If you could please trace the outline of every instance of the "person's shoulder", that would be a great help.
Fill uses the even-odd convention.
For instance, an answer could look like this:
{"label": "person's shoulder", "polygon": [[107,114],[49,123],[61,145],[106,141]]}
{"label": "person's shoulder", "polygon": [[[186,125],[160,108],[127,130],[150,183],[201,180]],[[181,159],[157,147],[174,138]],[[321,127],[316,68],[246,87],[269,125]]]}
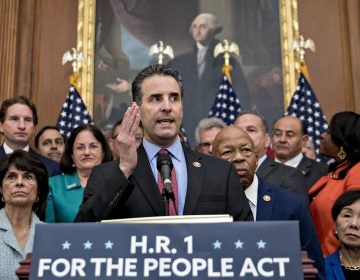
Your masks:
{"label": "person's shoulder", "polygon": [[265,181],[259,178],[259,184],[263,184],[263,186],[266,186],[268,190],[272,190],[270,191],[280,200],[282,200],[288,204],[303,206],[306,206],[306,202],[303,196],[288,190],[280,187],[280,186],[275,185]]}
{"label": "person's shoulder", "polygon": [[99,171],[109,170],[113,168],[118,168],[119,164],[119,160],[117,159],[118,160],[113,160],[106,162],[103,163],[94,167],[93,170],[101,170]]}
{"label": "person's shoulder", "polygon": [[227,167],[232,166],[232,163],[229,162],[223,159],[208,155],[192,150],[188,148],[184,148],[184,154],[190,156],[191,159],[196,160],[202,162],[206,165],[215,166],[220,166]]}
{"label": "person's shoulder", "polygon": [[310,165],[312,167],[317,169],[322,170],[325,172],[327,172],[328,168],[328,165],[326,163],[315,161],[317,160],[310,159],[305,156],[304,156],[301,161],[302,163],[306,165]]}

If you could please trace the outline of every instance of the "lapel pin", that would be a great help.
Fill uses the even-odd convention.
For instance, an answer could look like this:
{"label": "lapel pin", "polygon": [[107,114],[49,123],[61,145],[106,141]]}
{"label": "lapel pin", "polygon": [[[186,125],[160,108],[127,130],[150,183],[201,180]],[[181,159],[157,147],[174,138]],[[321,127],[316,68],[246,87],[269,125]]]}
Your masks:
{"label": "lapel pin", "polygon": [[199,168],[197,167],[201,167],[201,164],[200,163],[195,161],[194,163],[193,161],[193,166]]}
{"label": "lapel pin", "polygon": [[264,195],[263,198],[264,201],[267,202],[271,201],[271,197],[268,195]]}

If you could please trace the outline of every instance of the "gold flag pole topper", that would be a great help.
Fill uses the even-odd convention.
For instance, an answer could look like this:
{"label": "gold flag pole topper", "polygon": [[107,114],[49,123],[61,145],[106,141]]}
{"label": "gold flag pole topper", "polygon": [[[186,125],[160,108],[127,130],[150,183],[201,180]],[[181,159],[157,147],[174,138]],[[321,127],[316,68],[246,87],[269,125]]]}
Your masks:
{"label": "gold flag pole topper", "polygon": [[231,84],[233,82],[232,81],[230,73],[232,69],[232,67],[230,64],[230,60],[231,54],[236,54],[234,55],[240,56],[240,52],[239,48],[237,44],[233,42],[229,42],[228,40],[224,39],[223,41],[218,43],[215,47],[214,52],[214,57],[216,57],[222,53],[224,54],[224,65],[222,69],[222,71],[226,76]]}
{"label": "gold flag pole topper", "polygon": [[63,54],[62,61],[62,65],[64,65],[68,62],[72,62],[73,73],[72,74],[70,77],[70,84],[76,87],[77,89],[78,73],[78,72],[81,66],[80,62],[84,61],[84,56],[82,52],[76,52],[78,51],[74,48],[70,49],[72,50],[69,50]]}
{"label": "gold flag pole topper", "polygon": [[156,55],[158,55],[158,64],[163,64],[163,61],[165,57],[165,55],[169,56],[172,60],[174,58],[174,54],[173,49],[170,45],[164,45],[163,41],[159,41],[159,42],[150,46],[149,51],[149,56]]}
{"label": "gold flag pole topper", "polygon": [[305,58],[306,50],[309,49],[313,52],[315,52],[315,44],[313,40],[309,38],[305,40],[303,36],[299,36],[299,39],[292,42],[291,48],[296,51],[299,55],[300,59],[300,70],[304,75],[309,82],[310,82],[310,78],[305,62]]}

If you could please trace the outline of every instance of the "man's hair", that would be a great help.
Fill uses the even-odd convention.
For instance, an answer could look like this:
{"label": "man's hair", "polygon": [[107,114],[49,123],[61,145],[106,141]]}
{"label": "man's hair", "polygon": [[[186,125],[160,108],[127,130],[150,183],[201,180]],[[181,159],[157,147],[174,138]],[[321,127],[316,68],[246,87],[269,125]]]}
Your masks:
{"label": "man's hair", "polygon": [[288,117],[293,117],[293,118],[298,120],[300,124],[300,132],[302,136],[305,135],[307,135],[307,125],[304,121],[299,118],[295,116],[283,116],[281,117],[280,117],[276,120],[275,121],[273,124],[272,128],[274,131],[274,127],[277,122],[282,119]]}
{"label": "man's hair", "polygon": [[4,122],[6,117],[7,111],[9,107],[15,104],[22,104],[28,106],[32,112],[33,117],[33,121],[34,125],[37,125],[38,123],[38,117],[36,107],[35,105],[28,97],[24,96],[16,96],[9,99],[4,100],[1,106],[0,111],[0,122]]}
{"label": "man's hair", "polygon": [[205,118],[200,121],[197,126],[195,130],[195,138],[196,144],[199,144],[200,142],[200,134],[205,131],[206,131],[215,127],[221,129],[227,126],[225,122],[224,121],[220,119],[215,117],[210,117],[212,118]]}
{"label": "man's hair", "polygon": [[266,119],[260,114],[254,111],[252,111],[242,110],[239,114],[237,118],[237,119],[242,116],[245,115],[252,115],[258,117],[261,121],[262,127],[265,133],[268,133],[268,125]]}
{"label": "man's hair", "polygon": [[44,134],[45,131],[50,130],[57,130],[59,132],[63,139],[65,145],[66,141],[66,139],[64,135],[60,133],[60,131],[57,127],[53,126],[46,125],[48,126],[44,126],[41,130],[40,128],[39,132],[36,134],[34,142],[35,146],[38,150],[39,146],[40,137]]}
{"label": "man's hair", "polygon": [[190,25],[189,32],[192,33],[192,25],[194,20],[200,16],[202,17],[206,17],[210,19],[211,24],[211,28],[213,36],[214,36],[222,31],[223,27],[220,23],[215,15],[210,13],[200,13],[200,14],[196,16],[193,20]]}
{"label": "man's hair", "polygon": [[158,75],[159,76],[169,76],[174,78],[178,84],[179,85],[181,97],[183,98],[184,90],[183,85],[183,81],[178,71],[167,65],[161,64],[155,64],[147,67],[146,67],[139,72],[135,78],[132,84],[132,88],[133,100],[134,101],[140,106],[142,101],[142,85],[145,79],[154,76]]}

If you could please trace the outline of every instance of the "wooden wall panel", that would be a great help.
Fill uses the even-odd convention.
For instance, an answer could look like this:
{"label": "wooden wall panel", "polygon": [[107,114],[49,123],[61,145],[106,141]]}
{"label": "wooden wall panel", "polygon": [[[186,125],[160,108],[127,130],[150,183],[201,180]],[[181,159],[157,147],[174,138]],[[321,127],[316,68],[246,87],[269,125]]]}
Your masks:
{"label": "wooden wall panel", "polygon": [[309,69],[313,87],[324,111],[328,119],[336,112],[344,110],[355,110],[359,111],[360,107],[354,102],[359,99],[358,94],[354,93],[355,88],[359,88],[355,80],[359,80],[359,75],[354,73],[354,69],[359,67],[359,59],[354,60],[360,50],[353,50],[359,44],[354,41],[353,35],[348,32],[359,32],[359,23],[356,28],[352,21],[359,21],[359,12],[351,12],[351,17],[349,17],[349,6],[356,6],[357,0],[319,0],[315,1],[309,0],[302,0],[298,2],[299,26],[300,34],[313,39],[316,45],[316,52],[312,53],[308,51],[305,59]]}
{"label": "wooden wall panel", "polygon": [[38,129],[47,124],[54,125],[56,122],[62,105],[69,90],[69,76],[72,72],[71,65],[61,66],[62,56],[64,52],[76,46],[77,26],[77,13],[78,5],[77,1],[71,0],[37,0],[36,13],[36,21],[34,33],[33,94],[33,99],[38,108],[39,114],[39,122]]}
{"label": "wooden wall panel", "polygon": [[16,61],[17,32],[18,30],[18,20],[19,0],[4,0],[0,2],[0,69],[0,102],[9,97],[13,96],[14,88],[15,71]]}

